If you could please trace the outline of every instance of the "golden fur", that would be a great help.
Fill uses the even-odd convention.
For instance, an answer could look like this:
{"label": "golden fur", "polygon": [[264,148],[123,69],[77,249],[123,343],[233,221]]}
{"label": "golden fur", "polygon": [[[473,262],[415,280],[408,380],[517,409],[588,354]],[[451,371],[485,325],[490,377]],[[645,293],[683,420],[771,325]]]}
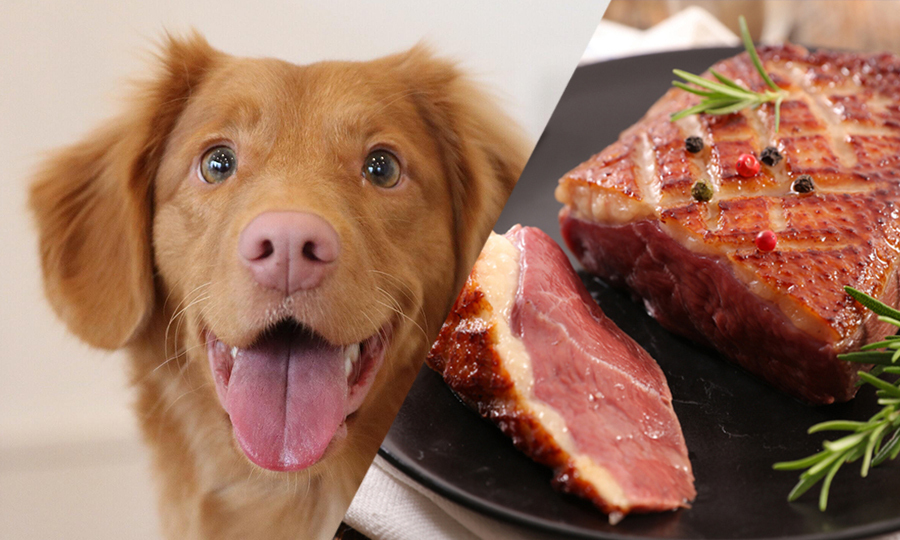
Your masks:
{"label": "golden fur", "polygon": [[[169,38],[159,54],[157,76],[141,84],[128,110],[79,143],[57,152],[37,174],[29,200],[37,221],[46,296],[70,330],[92,346],[130,351],[132,381],[138,391],[137,410],[145,439],[153,449],[163,530],[167,538],[324,538],[333,533],[387,430],[460,286],[525,163],[524,147],[511,123],[451,65],[421,48],[370,62],[329,62],[300,66],[272,59],[242,59],[218,52],[197,35],[184,39]],[[235,346],[248,343],[275,315],[292,315],[336,345],[361,340],[388,322],[394,329],[386,359],[362,407],[347,419],[348,435],[311,468],[294,473],[273,473],[250,464],[234,442],[228,416],[217,399],[202,334],[204,325]],[[289,300],[254,285],[235,255],[239,232],[254,216],[272,209],[312,211],[327,219],[342,238],[342,256],[332,278],[316,290],[296,292]],[[210,142],[232,140],[241,150],[238,177],[215,187],[196,183],[196,160]],[[403,187],[382,191],[362,182],[360,171],[365,154],[375,144],[387,146],[400,155],[405,175]]]}

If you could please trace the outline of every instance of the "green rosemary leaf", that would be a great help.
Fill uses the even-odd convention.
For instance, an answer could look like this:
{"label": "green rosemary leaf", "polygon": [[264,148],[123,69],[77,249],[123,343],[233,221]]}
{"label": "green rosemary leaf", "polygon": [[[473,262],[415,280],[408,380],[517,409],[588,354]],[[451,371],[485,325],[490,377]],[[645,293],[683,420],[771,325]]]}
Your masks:
{"label": "green rosemary leaf", "polygon": [[863,380],[888,394],[891,397],[900,397],[900,388],[883,380],[873,376],[865,372],[861,371],[857,373]]}
{"label": "green rosemary leaf", "polygon": [[[809,469],[805,472],[801,474],[801,478],[806,477],[814,477],[827,470],[837,460],[843,457],[843,452],[848,448],[828,448],[827,445],[825,449],[829,454],[827,457]],[[830,441],[825,441],[824,445]]]}
{"label": "green rosemary leaf", "polygon": [[753,44],[745,19],[742,14],[739,18],[739,23],[741,31],[743,43],[752,61],[759,72],[763,79],[769,87],[776,91],[780,91],[780,89],[772,80],[766,72],[763,66],[756,50]]}
{"label": "green rosemary leaf", "polygon": [[827,507],[827,502],[831,484],[834,477],[843,464],[847,461],[846,456],[850,451],[848,450],[845,454],[840,456],[834,463],[828,472],[824,479],[822,487],[820,491],[819,506],[820,511],[824,512]]}
{"label": "green rosemary leaf", "polygon": [[889,317],[895,320],[900,320],[900,311],[899,311],[860,291],[848,286],[844,286],[844,291],[865,307],[871,311],[878,315]]}
{"label": "green rosemary leaf", "polygon": [[898,454],[900,454],[900,444],[897,444],[892,448],[889,457],[888,455],[888,459],[893,460],[897,458]]}
{"label": "green rosemary leaf", "polygon": [[714,92],[710,91],[705,91],[691,86],[680,81],[672,81],[672,85],[678,88],[694,94],[699,95],[705,97],[711,97],[718,95]]}
{"label": "green rosemary leaf", "polygon": [[900,449],[900,437],[897,436],[897,432],[895,430],[894,434],[886,444],[876,453],[874,458],[872,458],[872,466],[877,467],[889,459],[894,459],[890,456],[898,449]]}
{"label": "green rosemary leaf", "polygon": [[[887,435],[888,431],[886,431],[882,433],[882,434],[876,442],[874,449],[873,457],[878,455],[880,453],[883,441],[884,441],[884,437]],[[889,424],[885,424],[888,425],[889,428]]]}
{"label": "green rosemary leaf", "polygon": [[719,108],[709,109],[705,112],[715,115],[730,114],[738,111],[758,104],[755,100],[751,99],[737,102],[731,105]]}
{"label": "green rosemary leaf", "polygon": [[835,461],[843,456],[839,453],[830,453],[827,457],[805,472],[801,474],[799,482],[789,494],[788,499],[790,502],[798,498],[825,476]]}
{"label": "green rosemary leaf", "polygon": [[889,418],[888,418],[893,411],[888,408],[885,408],[880,411],[871,417],[869,422],[874,425],[876,423],[880,420],[884,419],[888,419],[889,422]]}
{"label": "green rosemary leaf", "polygon": [[826,450],[837,453],[843,452],[856,446],[865,439],[865,433],[856,433],[856,434],[844,436],[836,441],[826,441],[822,443]]}
{"label": "green rosemary leaf", "polygon": [[696,85],[709,90],[739,99],[744,99],[749,95],[756,95],[753,93],[743,88],[725,85],[678,69],[674,69],[673,73],[685,80]]}
{"label": "green rosemary leaf", "polygon": [[808,433],[811,434],[824,431],[855,431],[859,428],[865,427],[868,423],[864,422],[841,420],[835,420],[833,421],[828,421],[817,424],[809,428]]}
{"label": "green rosemary leaf", "polygon": [[865,345],[860,348],[861,351],[866,351],[873,350],[890,347],[895,348],[900,347],[900,343],[896,340],[890,339],[885,339],[885,340]]}
{"label": "green rosemary leaf", "polygon": [[861,468],[861,476],[866,477],[868,473],[875,448],[879,444],[884,434],[888,424],[880,424],[870,435],[866,447],[862,465]]}
{"label": "green rosemary leaf", "polygon": [[879,465],[889,457],[889,456],[895,449],[900,448],[900,431],[894,431],[893,435],[885,445],[878,451],[873,459],[872,464],[873,467]]}
{"label": "green rosemary leaf", "polygon": [[788,495],[788,501],[792,502],[796,500],[817,483],[824,477],[827,472],[827,469],[820,472],[818,475],[806,477],[802,477]]}
{"label": "green rosemary leaf", "polygon": [[[847,420],[836,420],[819,423],[809,428],[809,434],[830,430],[852,432],[836,440],[823,442],[823,450],[816,454],[796,461],[776,463],[772,467],[777,470],[805,470],[788,496],[789,501],[795,500],[820,481],[819,509],[825,511],[832,482],[839,469],[845,464],[862,459],[860,474],[865,478],[872,469],[887,460],[896,459],[900,453],[900,380],[893,384],[877,376],[885,373],[900,376],[900,366],[896,363],[900,356],[900,336],[894,335],[865,346],[862,351],[837,355],[841,359],[847,361],[874,364],[872,372],[858,371],[860,384],[868,384],[875,387],[878,404],[883,407],[866,422]],[[870,296],[850,287],[844,287],[847,293],[877,315],[879,320],[900,325],[900,311],[886,305]]]}
{"label": "green rosemary leaf", "polygon": [[708,70],[718,81],[727,86],[729,86],[742,91],[747,91],[731,79],[728,78],[713,69]]}
{"label": "green rosemary leaf", "polygon": [[[696,113],[701,112],[708,106],[702,103],[688,109],[683,110],[673,115],[670,119],[674,121],[693,114],[698,114]],[[729,99],[718,100],[711,102],[718,106],[724,106],[728,104],[733,102],[733,98],[727,98]]]}
{"label": "green rosemary leaf", "polygon": [[818,453],[799,460],[787,462],[780,462],[773,465],[773,470],[793,470],[806,469],[818,463],[829,456],[829,452],[823,450]]}
{"label": "green rosemary leaf", "polygon": [[879,364],[888,365],[892,364],[892,352],[886,351],[866,351],[862,352],[855,352],[839,354],[837,357],[842,360],[852,362],[871,364]]}
{"label": "green rosemary leaf", "polygon": [[755,108],[765,103],[773,103],[775,114],[774,118],[775,132],[780,128],[780,106],[787,93],[774,83],[764,68],[754,47],[743,17],[741,17],[742,31],[742,38],[746,49],[761,77],[772,90],[756,92],[742,86],[735,81],[713,69],[708,70],[715,80],[696,75],[677,69],[672,72],[685,81],[672,81],[675,87],[703,97],[699,104],[672,114],[670,120],[675,121],[694,114],[722,115],[735,113],[746,108]]}

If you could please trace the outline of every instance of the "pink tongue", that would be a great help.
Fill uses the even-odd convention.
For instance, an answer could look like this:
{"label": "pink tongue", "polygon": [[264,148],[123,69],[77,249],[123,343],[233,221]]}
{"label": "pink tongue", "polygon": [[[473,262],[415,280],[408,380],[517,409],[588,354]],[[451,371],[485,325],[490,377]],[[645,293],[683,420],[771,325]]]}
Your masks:
{"label": "pink tongue", "polygon": [[298,470],[311,466],[319,459],[343,422],[348,389],[342,350],[307,336],[290,336],[278,333],[250,349],[241,351],[235,360],[228,386],[224,405],[231,419],[236,439],[249,459],[260,467],[278,471]]}

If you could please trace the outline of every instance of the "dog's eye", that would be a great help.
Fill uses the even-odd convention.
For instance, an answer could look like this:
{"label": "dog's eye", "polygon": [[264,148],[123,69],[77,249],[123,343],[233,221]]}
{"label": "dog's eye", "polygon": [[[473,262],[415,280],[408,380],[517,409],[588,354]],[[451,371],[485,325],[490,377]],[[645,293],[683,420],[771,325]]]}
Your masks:
{"label": "dog's eye", "polygon": [[202,179],[206,182],[212,184],[217,184],[223,182],[235,172],[237,165],[237,159],[233,150],[227,146],[216,146],[207,151],[203,156],[200,163],[200,171]]}
{"label": "dog's eye", "polygon": [[400,165],[396,157],[389,152],[382,150],[377,150],[370,153],[366,158],[363,167],[363,174],[366,179],[374,185],[383,188],[390,188],[395,186],[399,181],[401,176]]}

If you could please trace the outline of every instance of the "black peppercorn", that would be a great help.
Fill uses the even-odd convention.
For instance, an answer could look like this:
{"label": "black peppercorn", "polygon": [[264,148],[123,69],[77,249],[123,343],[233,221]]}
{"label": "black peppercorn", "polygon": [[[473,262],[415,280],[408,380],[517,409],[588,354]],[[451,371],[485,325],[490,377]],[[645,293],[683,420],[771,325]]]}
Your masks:
{"label": "black peppercorn", "polygon": [[777,149],[777,148],[770,146],[763,150],[760,156],[759,160],[766,165],[771,167],[777,165],[781,161],[783,157]]}
{"label": "black peppercorn", "polygon": [[691,194],[694,199],[699,202],[706,202],[712,199],[713,195],[713,190],[709,184],[702,181],[698,181],[692,186]]}
{"label": "black peppercorn", "polygon": [[811,176],[807,175],[801,175],[793,182],[792,187],[793,191],[799,194],[805,194],[814,191],[815,187]]}
{"label": "black peppercorn", "polygon": [[693,153],[697,153],[703,150],[704,146],[704,143],[701,137],[695,136],[690,136],[685,139],[685,147],[688,152]]}

